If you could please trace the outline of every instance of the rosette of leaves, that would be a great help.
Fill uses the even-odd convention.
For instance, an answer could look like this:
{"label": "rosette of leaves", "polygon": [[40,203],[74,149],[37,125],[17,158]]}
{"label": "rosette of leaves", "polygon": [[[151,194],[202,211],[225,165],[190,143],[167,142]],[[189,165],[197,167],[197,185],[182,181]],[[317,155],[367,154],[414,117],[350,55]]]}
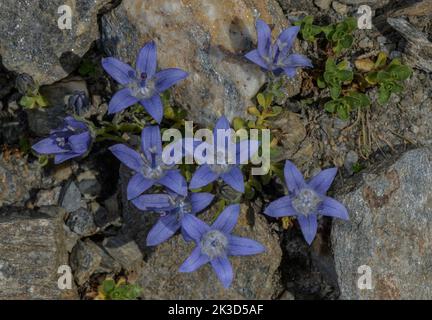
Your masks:
{"label": "rosette of leaves", "polygon": [[124,278],[121,278],[117,283],[112,279],[105,279],[98,289],[98,296],[95,298],[98,300],[136,300],[139,296],[142,290],[138,285],[128,284]]}
{"label": "rosette of leaves", "polygon": [[316,40],[316,36],[322,31],[321,27],[313,24],[313,20],[314,20],[313,16],[307,16],[300,20],[295,22],[294,25],[296,26],[300,26],[300,32],[303,39],[307,41],[311,41],[312,42]]}
{"label": "rosette of leaves", "polygon": [[347,120],[351,111],[356,110],[359,108],[366,107],[370,105],[370,100],[366,94],[358,92],[348,92],[345,96],[335,99],[329,101],[324,105],[325,111],[332,113],[336,113],[341,120]]}
{"label": "rosette of leaves", "polygon": [[39,92],[39,86],[33,79],[30,75],[26,74],[19,74],[16,79],[15,85],[19,92],[23,95],[18,103],[25,108],[32,109],[40,107],[46,107],[48,104],[46,100]]}
{"label": "rosette of leaves", "polygon": [[[392,93],[398,94],[402,92],[404,88],[401,82],[407,79],[411,76],[412,72],[411,68],[405,65],[403,65],[399,59],[393,59],[386,67],[379,70],[374,70],[370,72],[366,75],[365,80],[371,85],[379,85],[378,94],[378,103],[382,105],[387,103]],[[381,66],[384,62],[380,62]],[[378,58],[376,63],[378,63]]]}
{"label": "rosette of leaves", "polygon": [[331,98],[336,99],[340,96],[342,89],[342,85],[351,83],[353,79],[353,72],[348,69],[348,62],[345,60],[337,64],[333,58],[328,58],[325,65],[325,71],[322,76],[317,78],[317,83],[318,87],[322,89],[328,87],[330,91]]}
{"label": "rosette of leaves", "polygon": [[326,26],[321,28],[325,35],[327,40],[331,43],[334,53],[339,54],[345,49],[349,49],[354,41],[353,32],[357,28],[357,23],[356,19],[352,17],[348,17],[340,23],[333,25]]}
{"label": "rosette of leaves", "polygon": [[[267,119],[279,115],[282,110],[281,106],[273,106],[273,100],[274,96],[270,93],[259,93],[257,96],[258,107],[254,106],[248,108],[248,113],[256,118],[254,120],[248,121],[247,125],[249,128],[264,129],[268,127],[267,123]],[[242,127],[241,120],[238,118],[234,118],[234,129],[237,130]]]}

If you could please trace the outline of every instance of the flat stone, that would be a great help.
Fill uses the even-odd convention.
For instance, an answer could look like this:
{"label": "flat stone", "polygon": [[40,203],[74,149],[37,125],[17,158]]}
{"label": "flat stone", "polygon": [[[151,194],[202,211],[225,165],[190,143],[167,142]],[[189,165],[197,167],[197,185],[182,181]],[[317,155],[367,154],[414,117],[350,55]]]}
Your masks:
{"label": "flat stone", "polygon": [[[99,36],[97,21],[97,15],[100,9],[111,1],[107,0],[40,0],[36,3],[31,0],[16,1],[12,0],[2,0],[0,4],[0,32],[2,36],[0,40],[0,53],[4,65],[8,70],[31,75],[40,84],[49,84],[64,78],[79,65],[81,57],[89,50],[90,46]],[[61,5],[68,5],[71,9],[72,29],[59,29],[58,21],[62,14],[57,13]]]}
{"label": "flat stone", "polygon": [[68,256],[64,241],[63,219],[64,210],[58,207],[46,207],[37,211],[14,208],[0,211],[0,299],[74,299],[78,296],[75,288],[62,290],[58,288],[58,280],[61,275],[57,272],[60,266],[68,264]]}
{"label": "flat stone", "polygon": [[319,8],[323,10],[327,10],[329,9],[331,4],[331,0],[314,0],[314,4]]}
{"label": "flat stone", "polygon": [[66,223],[70,230],[83,237],[88,236],[95,234],[97,230],[92,213],[83,208],[79,208],[79,209],[69,214],[69,216]]}
{"label": "flat stone", "polygon": [[[269,299],[278,297],[282,292],[278,270],[282,256],[281,250],[278,239],[272,232],[264,216],[260,214],[253,217],[254,221],[252,227],[249,215],[245,206],[243,205],[238,223],[234,230],[233,234],[254,239],[265,246],[266,252],[258,255],[238,257],[230,257],[234,272],[234,279],[230,289],[224,289],[216,277],[212,268],[208,264],[191,273],[181,273],[177,270],[183,262],[190,254],[194,246],[193,242],[185,242],[181,235],[176,235],[167,241],[154,248],[154,252],[149,256],[139,273],[137,282],[143,289],[142,297],[146,299],[248,299]],[[207,212],[198,216],[208,223],[214,219],[214,212]]]}
{"label": "flat stone", "polygon": [[115,237],[105,238],[103,242],[103,247],[122,267],[124,269],[131,272],[137,270],[141,264],[143,259],[143,256],[139,248],[135,242],[125,238],[120,235]]}
{"label": "flat stone", "polygon": [[73,212],[77,210],[82,207],[81,200],[81,194],[77,186],[74,181],[71,181],[65,185],[63,189],[61,198],[60,203],[63,208],[69,213],[69,212]]}
{"label": "flat stone", "polygon": [[121,268],[119,264],[98,245],[88,238],[83,241],[78,241],[76,245],[73,249],[70,257],[71,265],[76,282],[80,285],[82,285],[88,281],[93,274],[104,273],[112,273],[119,272]]}
{"label": "flat stone", "polygon": [[[432,245],[432,192],[430,186],[432,182],[432,150],[427,148],[409,150],[398,158],[381,164],[348,183],[344,189],[338,192],[340,201],[347,207],[351,221],[334,220],[331,234],[332,245],[342,299],[432,299],[432,253],[430,249]],[[365,272],[358,273],[358,268],[362,266],[370,267],[372,289],[359,289],[358,284],[359,279]]]}
{"label": "flat stone", "polygon": [[36,162],[30,163],[27,161],[27,157],[19,153],[15,153],[3,152],[0,156],[0,207],[7,205],[14,205],[19,206],[24,204],[30,197],[31,188],[39,188],[42,181],[42,172],[40,167]]}
{"label": "flat stone", "polygon": [[40,190],[37,195],[36,199],[35,206],[39,207],[46,206],[54,206],[58,205],[61,189],[59,186],[49,190]]}
{"label": "flat stone", "polygon": [[190,120],[204,124],[211,124],[223,114],[230,120],[236,116],[246,117],[252,98],[264,83],[265,77],[260,68],[245,59],[244,55],[256,45],[255,17],[257,13],[269,24],[275,25],[275,35],[283,28],[287,26],[287,22],[277,2],[273,0],[208,0],[204,1],[194,0],[124,0],[117,8],[102,17],[102,43],[107,54],[133,63],[140,48],[148,41],[154,39],[158,48],[158,68],[178,67],[189,72],[189,76],[174,87],[172,96],[177,102],[188,110]]}

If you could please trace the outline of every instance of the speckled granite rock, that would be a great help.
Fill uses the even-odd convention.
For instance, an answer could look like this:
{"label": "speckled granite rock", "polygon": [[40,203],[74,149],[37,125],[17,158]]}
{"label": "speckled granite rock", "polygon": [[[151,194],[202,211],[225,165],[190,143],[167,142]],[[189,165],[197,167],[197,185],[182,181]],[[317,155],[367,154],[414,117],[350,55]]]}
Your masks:
{"label": "speckled granite rock", "polygon": [[[184,260],[188,257],[194,246],[192,243],[186,243],[180,235],[175,236],[166,242],[156,247],[140,271],[137,282],[143,289],[142,297],[146,299],[257,299],[267,299],[274,298],[282,293],[278,270],[281,260],[282,254],[279,242],[276,236],[272,233],[266,220],[262,215],[255,216],[254,224],[251,228],[246,206],[243,205],[238,223],[234,230],[233,234],[254,239],[266,246],[266,252],[260,255],[239,257],[230,257],[234,272],[234,279],[230,289],[224,289],[217,279],[210,265],[205,265],[193,273],[179,273],[178,269]],[[198,216],[209,224],[213,219],[213,215],[210,211]]]}
{"label": "speckled granite rock", "polygon": [[[111,0],[22,0],[18,1],[12,0],[1,0],[0,5],[0,52],[4,66],[9,70],[19,73],[27,73],[41,84],[50,84],[65,77],[78,66],[80,59],[88,50],[92,42],[98,38],[97,15],[100,9]],[[60,29],[57,22],[62,15],[58,13],[58,8],[62,5],[68,5],[72,10],[72,29]]]}
{"label": "speckled granite rock", "polygon": [[10,153],[3,152],[0,156],[0,208],[4,205],[23,205],[25,201],[30,198],[30,190],[39,186],[42,179],[42,174],[40,166],[36,163],[28,163],[27,158],[18,153],[8,154]]}
{"label": "speckled granite rock", "polygon": [[[346,205],[350,215],[350,222],[334,221],[332,232],[332,244],[342,299],[432,299],[432,192],[430,187],[432,183],[432,149],[423,148],[408,151],[395,161],[381,164],[372,172],[365,174],[347,187],[348,192],[338,198]],[[370,266],[372,274],[372,289],[359,290],[357,284],[360,276],[357,269],[363,265]]]}
{"label": "speckled granite rock", "polygon": [[62,217],[65,211],[58,207],[46,207],[36,211],[14,209],[0,210],[0,299],[71,299],[78,298],[76,288],[62,290],[58,289],[58,280],[61,275],[57,273],[60,266],[68,264],[68,256],[65,244],[65,240]]}
{"label": "speckled granite rock", "polygon": [[[268,23],[275,25],[275,34],[288,25],[280,7],[275,0],[147,0],[123,0],[120,6],[102,18],[102,42],[107,54],[133,63],[140,48],[149,40],[154,39],[158,47],[158,62],[160,68],[178,67],[190,73],[189,77],[176,86],[173,92],[174,99],[187,109],[191,120],[205,124],[213,123],[215,119],[224,113],[230,120],[235,116],[246,116],[246,108],[251,104],[250,100],[264,83],[265,77],[262,71],[243,57],[256,43],[255,20],[256,12]],[[286,91],[296,93],[295,80]]]}

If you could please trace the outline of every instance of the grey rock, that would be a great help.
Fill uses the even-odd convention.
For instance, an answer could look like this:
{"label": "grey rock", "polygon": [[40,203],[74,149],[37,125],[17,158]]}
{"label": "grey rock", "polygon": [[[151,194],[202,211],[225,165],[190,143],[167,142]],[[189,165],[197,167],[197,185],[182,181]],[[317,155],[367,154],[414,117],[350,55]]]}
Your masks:
{"label": "grey rock", "polygon": [[[31,75],[40,84],[49,84],[64,78],[78,66],[81,58],[88,50],[92,42],[98,38],[97,14],[102,7],[107,4],[110,0],[40,0],[36,3],[31,0],[18,1],[10,0],[2,0],[0,4],[0,32],[2,36],[0,40],[0,53],[4,65],[8,70]],[[57,22],[62,15],[57,12],[61,5],[68,5],[72,10],[72,29],[60,29]]]}
{"label": "grey rock", "polygon": [[39,207],[46,206],[54,206],[58,205],[61,189],[59,186],[52,189],[46,190],[40,190],[37,195],[36,198],[35,206]]}
{"label": "grey rock", "polygon": [[0,299],[77,299],[76,288],[60,290],[58,286],[59,277],[58,270],[60,266],[68,264],[68,256],[64,241],[63,220],[64,210],[58,207],[48,207],[35,211],[15,208],[0,211]]}
{"label": "grey rock", "polygon": [[139,248],[136,243],[132,240],[127,239],[120,235],[120,236],[105,238],[103,242],[103,246],[106,251],[122,266],[122,268],[130,272],[138,270],[143,260],[143,256]]}
{"label": "grey rock", "polygon": [[256,41],[255,18],[257,12],[267,23],[275,25],[275,33],[287,26],[287,22],[277,2],[273,0],[225,0],[208,2],[204,4],[198,0],[190,0],[187,4],[179,0],[124,0],[117,8],[102,17],[102,43],[107,54],[129,62],[134,62],[139,49],[149,40],[154,39],[158,47],[158,62],[161,69],[169,67],[178,67],[189,72],[189,77],[176,85],[172,91],[174,100],[188,110],[190,119],[203,124],[210,124],[224,113],[230,120],[236,116],[247,117],[247,109],[256,93],[265,81],[264,73],[256,66],[246,60],[243,55],[253,48]]}
{"label": "grey rock", "polygon": [[118,206],[116,210],[111,210],[106,207],[101,206],[100,204],[96,202],[92,202],[90,205],[91,210],[93,214],[95,223],[97,227],[103,229],[111,225],[119,225],[120,223],[120,218]]}
{"label": "grey rock", "polygon": [[14,205],[19,206],[24,204],[30,197],[30,192],[32,188],[40,188],[42,181],[42,172],[40,167],[36,162],[30,163],[28,162],[26,157],[18,153],[13,153],[3,152],[0,156],[0,207],[7,205]]}
{"label": "grey rock", "polygon": [[60,203],[63,208],[69,213],[69,212],[73,212],[77,210],[82,207],[81,199],[81,195],[80,191],[74,181],[70,181],[63,187]]}
{"label": "grey rock", "polygon": [[314,4],[319,8],[323,10],[328,10],[330,7],[332,1],[330,0],[314,0]]}
{"label": "grey rock", "polygon": [[83,237],[92,235],[96,233],[97,229],[96,225],[95,225],[92,213],[88,212],[85,208],[79,208],[79,209],[69,214],[66,224],[70,229],[70,230]]}
{"label": "grey rock", "polygon": [[339,2],[349,5],[353,5],[355,7],[364,4],[368,5],[374,8],[377,8],[382,7],[386,5],[391,1],[389,0],[339,0]]}
{"label": "grey rock", "polygon": [[[350,217],[350,222],[334,220],[331,235],[335,262],[342,299],[432,299],[432,253],[430,249],[432,242],[432,193],[430,187],[432,183],[432,150],[427,148],[409,150],[398,158],[381,164],[374,169],[352,180],[340,193],[339,200],[347,207]],[[372,289],[360,290],[357,285],[360,275],[357,268],[364,265],[371,267]]]}
{"label": "grey rock", "polygon": [[432,42],[430,42],[427,35],[423,33],[418,30],[404,19],[402,18],[387,18],[387,22],[399,33],[408,41],[404,49],[404,53],[406,54],[406,62],[412,66],[424,71],[428,72],[432,72]]}
{"label": "grey rock", "polygon": [[[194,246],[193,242],[185,242],[181,235],[177,235],[156,247],[144,264],[138,275],[137,283],[143,288],[142,297],[146,299],[265,299],[277,298],[282,292],[278,270],[282,255],[278,239],[272,232],[264,216],[260,215],[248,218],[247,208],[243,205],[239,220],[233,233],[240,236],[251,238],[263,244],[266,248],[266,252],[258,255],[238,257],[230,257],[234,272],[234,279],[230,288],[226,289],[220,284],[210,265],[205,265],[191,273],[181,273],[177,270],[183,262],[190,254]],[[200,215],[200,218],[208,223],[214,219],[215,213],[210,211]]]}
{"label": "grey rock", "polygon": [[78,185],[78,187],[81,193],[87,198],[94,198],[98,196],[100,194],[102,187],[98,180],[97,179],[94,173],[90,171],[86,171],[82,173],[77,177]]}
{"label": "grey rock", "polygon": [[335,1],[332,2],[332,7],[336,13],[338,13],[342,15],[346,15],[348,11],[348,7],[345,4]]}
{"label": "grey rock", "polygon": [[98,245],[89,239],[82,241],[78,241],[76,245],[73,249],[70,258],[70,262],[74,275],[74,277],[78,285],[82,285],[88,281],[93,274],[104,273],[114,273],[119,272],[121,268],[119,264]]}
{"label": "grey rock", "polygon": [[353,165],[357,163],[359,159],[358,155],[355,151],[351,150],[346,154],[346,155],[344,163],[344,167],[346,171],[350,174],[353,174]]}

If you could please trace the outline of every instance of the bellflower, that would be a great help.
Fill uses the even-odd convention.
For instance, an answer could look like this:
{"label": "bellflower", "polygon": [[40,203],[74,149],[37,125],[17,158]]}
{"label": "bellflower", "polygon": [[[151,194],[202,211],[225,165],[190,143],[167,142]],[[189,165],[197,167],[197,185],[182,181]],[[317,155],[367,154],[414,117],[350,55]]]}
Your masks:
{"label": "bellflower", "polygon": [[[231,130],[229,122],[223,115],[217,122],[213,131],[213,140],[211,143],[207,142],[202,142],[201,147],[204,143],[210,151],[210,158],[214,160],[212,164],[205,161],[205,156],[195,154],[195,157],[199,159],[203,164],[196,170],[190,182],[190,188],[194,189],[202,187],[220,178],[234,189],[240,192],[244,193],[244,182],[243,175],[239,165],[248,159],[256,153],[259,145],[258,141],[252,140],[245,140],[235,143],[228,139],[225,140],[223,149],[220,144],[224,140],[217,139],[218,133],[221,134],[227,130]],[[231,154],[230,150],[236,150],[235,154]]]}
{"label": "bellflower", "polygon": [[298,221],[304,237],[308,244],[311,244],[317,232],[317,214],[348,220],[349,219],[347,210],[341,203],[330,197],[326,196],[327,191],[331,185],[337,172],[337,168],[332,168],[323,170],[306,182],[300,172],[292,162],[286,160],[284,171],[285,178],[289,192],[289,195],[280,198],[270,203],[264,211],[265,214],[272,217],[297,216]]}
{"label": "bellflower", "polygon": [[83,122],[77,120],[69,116],[64,119],[63,125],[59,128],[51,131],[49,137],[42,140],[32,146],[33,150],[40,154],[51,154],[55,156],[54,159],[55,164],[59,164],[69,159],[82,156],[88,152],[92,139],[88,126]]}
{"label": "bellflower", "polygon": [[[135,206],[142,210],[152,210],[160,213],[161,217],[149,232],[147,238],[147,246],[155,246],[165,241],[175,234],[180,228],[182,233],[184,240],[189,241],[191,240],[182,226],[184,218],[187,214],[195,215],[210,205],[214,198],[214,195],[207,193],[190,193],[186,196],[179,195],[171,192],[167,192],[165,200],[157,194],[158,199],[151,199],[148,195],[144,195],[132,200]],[[167,206],[162,207],[167,204]]]}
{"label": "bellflower", "polygon": [[130,180],[127,187],[127,196],[128,200],[134,199],[156,184],[164,186],[177,193],[183,195],[187,194],[186,182],[180,171],[172,166],[165,165],[162,159],[162,148],[161,135],[159,126],[149,126],[142,129],[141,140],[141,145],[142,153],[139,153],[123,144],[117,144],[110,147],[110,151],[125,165],[135,172],[133,176]]}
{"label": "bellflower", "polygon": [[187,77],[188,73],[178,68],[169,68],[156,72],[157,60],[156,45],[154,41],[150,41],[141,49],[136,61],[136,70],[119,60],[112,57],[109,57],[102,60],[102,65],[106,72],[124,87],[113,96],[109,104],[109,113],[116,113],[138,102],[142,105],[151,116],[160,124],[163,117],[163,107],[160,94],[172,86],[179,81]]}
{"label": "bellflower", "polygon": [[195,242],[196,246],[189,257],[184,262],[178,271],[183,272],[192,272],[209,262],[213,268],[217,276],[225,288],[229,287],[233,278],[233,271],[228,256],[237,256],[254,255],[264,252],[265,248],[259,243],[251,239],[230,235],[237,222],[240,210],[240,206],[237,204],[226,207],[213,224],[209,226],[201,220],[192,215],[188,214],[184,217],[183,227],[187,233]]}
{"label": "bellflower", "polygon": [[245,55],[246,58],[266,70],[270,71],[277,76],[284,72],[290,78],[295,76],[297,67],[312,67],[311,61],[307,57],[292,52],[292,47],[300,28],[297,26],[290,27],[282,31],[274,44],[272,44],[271,29],[263,20],[257,19],[256,24],[257,38],[257,49],[251,51]]}

